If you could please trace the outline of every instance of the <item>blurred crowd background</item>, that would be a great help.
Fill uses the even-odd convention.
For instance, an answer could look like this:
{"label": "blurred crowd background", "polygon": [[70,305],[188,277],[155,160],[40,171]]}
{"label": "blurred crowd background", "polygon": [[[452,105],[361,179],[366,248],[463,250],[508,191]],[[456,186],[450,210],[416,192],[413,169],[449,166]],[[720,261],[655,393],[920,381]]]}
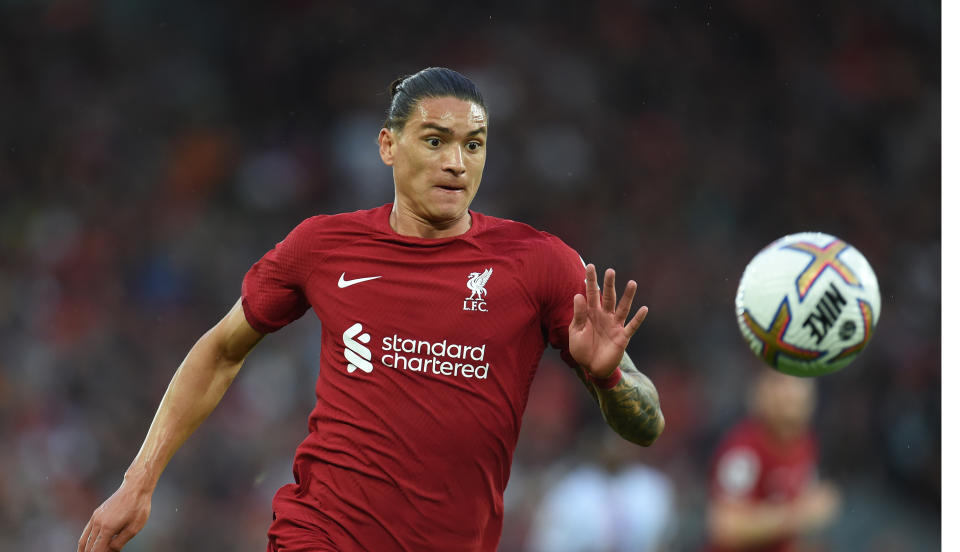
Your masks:
{"label": "blurred crowd background", "polygon": [[[818,380],[817,432],[822,442],[821,473],[844,490],[843,514],[821,539],[823,550],[893,552],[939,550],[941,502],[940,3],[933,0],[664,2],[630,0],[449,3],[368,1],[174,2],[67,0],[0,0],[0,550],[72,550],[93,508],[114,491],[137,450],[169,380],[187,350],[237,299],[245,270],[308,215],[364,209],[393,201],[392,180],[375,146],[393,78],[431,65],[450,66],[477,80],[487,100],[491,119],[487,169],[474,209],[522,221],[558,235],[590,261],[636,280],[650,315],[628,351],[659,388],[668,429],[652,448],[606,446],[609,431],[575,376],[549,350],[535,379],[507,494],[503,552],[530,550],[545,496],[566,474],[586,465],[628,464],[660,475],[665,550],[694,551],[703,543],[707,468],[719,436],[744,413],[748,381],[759,365],[739,336],[732,304],[740,273],[755,252],[781,235],[813,229],[843,237],[867,256],[879,278],[884,303],[875,339],[854,365]],[[312,313],[261,343],[215,413],[171,462],[156,491],[150,523],[126,550],[263,550],[274,490],[291,479],[292,453],[306,432],[319,356],[319,322]]]}

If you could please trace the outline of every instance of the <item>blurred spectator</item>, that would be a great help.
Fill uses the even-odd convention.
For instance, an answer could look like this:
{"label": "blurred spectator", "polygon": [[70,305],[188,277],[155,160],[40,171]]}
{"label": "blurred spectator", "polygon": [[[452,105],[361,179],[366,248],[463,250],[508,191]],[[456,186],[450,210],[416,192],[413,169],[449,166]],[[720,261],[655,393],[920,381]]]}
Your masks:
{"label": "blurred spectator", "polygon": [[536,506],[528,547],[531,552],[656,552],[670,549],[666,545],[675,516],[674,488],[668,477],[660,471],[637,460],[639,449],[608,431],[588,439],[582,450],[587,458],[550,485],[541,502]]}

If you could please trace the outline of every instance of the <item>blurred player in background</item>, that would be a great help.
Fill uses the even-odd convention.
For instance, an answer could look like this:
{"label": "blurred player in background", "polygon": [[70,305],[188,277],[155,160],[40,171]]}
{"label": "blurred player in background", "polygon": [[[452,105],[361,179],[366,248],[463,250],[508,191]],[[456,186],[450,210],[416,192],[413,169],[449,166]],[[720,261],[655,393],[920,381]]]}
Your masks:
{"label": "blurred player in background", "polygon": [[717,451],[711,468],[707,527],[709,535],[708,552],[798,552],[817,548],[805,548],[802,537],[822,529],[837,517],[840,498],[838,492],[832,485],[817,480],[817,441],[810,427],[815,405],[815,380],[786,375],[769,368],[762,368],[754,382],[750,403],[751,415],[728,432]]}
{"label": "blurred player in background", "polygon": [[431,68],[392,83],[389,113],[378,138],[381,160],[394,170],[395,202],[371,210],[306,219],[250,269],[243,281],[241,299],[188,353],[166,392],[144,442],[118,490],[94,512],[77,545],[80,552],[120,550],[147,522],[154,487],[173,454],[216,406],[249,353],[265,334],[281,329],[312,308],[322,323],[321,368],[316,386],[317,404],[309,418],[309,434],[296,451],[293,482],[275,494],[268,550],[291,551],[495,550],[501,533],[505,489],[530,384],[546,345],[557,347],[598,402],[607,423],[629,441],[649,446],[664,426],[656,389],[624,353],[628,342],[647,314],[644,306],[628,319],[637,283],[629,282],[619,303],[616,298],[613,270],[607,269],[601,293],[595,270],[559,239],[522,224],[469,211],[485,165],[489,114],[474,83],[450,69]]}

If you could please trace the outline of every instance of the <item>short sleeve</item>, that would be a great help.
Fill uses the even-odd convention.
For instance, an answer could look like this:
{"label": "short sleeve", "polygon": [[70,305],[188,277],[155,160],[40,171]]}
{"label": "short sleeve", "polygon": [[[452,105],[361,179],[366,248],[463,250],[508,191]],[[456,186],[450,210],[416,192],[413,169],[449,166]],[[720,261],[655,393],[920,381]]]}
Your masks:
{"label": "short sleeve", "polygon": [[310,222],[314,219],[309,219],[298,226],[284,239],[252,266],[245,276],[242,285],[242,304],[247,321],[256,330],[262,333],[271,333],[298,319],[310,308],[304,292],[304,288],[311,271],[311,255]]}
{"label": "short sleeve", "polygon": [[583,261],[577,253],[558,238],[548,234],[548,238],[536,268],[541,272],[536,279],[540,284],[540,300],[542,316],[542,326],[550,345],[564,353],[568,350],[568,328],[573,316],[573,299],[576,294],[584,292],[585,266]]}

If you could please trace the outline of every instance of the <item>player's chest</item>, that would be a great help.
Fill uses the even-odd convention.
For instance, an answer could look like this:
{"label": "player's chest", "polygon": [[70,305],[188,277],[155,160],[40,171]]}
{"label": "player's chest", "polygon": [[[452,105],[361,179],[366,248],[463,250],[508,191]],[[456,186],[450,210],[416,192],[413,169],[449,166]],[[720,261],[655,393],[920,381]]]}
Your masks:
{"label": "player's chest", "polygon": [[761,482],[761,492],[767,498],[773,500],[787,500],[795,498],[809,483],[814,476],[814,468],[812,463],[805,458],[798,458],[788,462],[779,462],[765,467]]}
{"label": "player's chest", "polygon": [[468,249],[449,250],[392,248],[381,244],[368,244],[331,253],[316,269],[309,280],[307,296],[321,320],[361,314],[383,317],[406,324],[451,324],[484,325],[494,318],[518,318],[528,321],[536,309],[516,261],[510,258]]}

